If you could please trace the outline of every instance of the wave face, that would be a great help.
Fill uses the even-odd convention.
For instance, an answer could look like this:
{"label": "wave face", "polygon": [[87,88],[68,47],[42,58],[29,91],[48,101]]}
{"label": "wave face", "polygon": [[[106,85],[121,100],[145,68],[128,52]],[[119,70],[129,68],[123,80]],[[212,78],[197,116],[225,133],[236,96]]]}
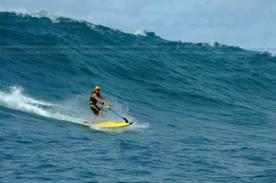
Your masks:
{"label": "wave face", "polygon": [[[61,17],[53,19],[5,12],[0,12],[0,139],[1,146],[0,153],[3,161],[2,176],[3,182],[11,182],[32,180],[40,182],[61,180],[72,182],[98,181],[103,182],[125,181],[182,182],[202,182],[206,181],[219,182],[273,182],[276,162],[274,155],[276,138],[275,134],[276,100],[276,58],[267,53],[261,53],[215,43],[214,45],[203,43],[198,44],[168,41],[151,32],[133,35],[102,26]],[[107,133],[74,126],[61,121],[80,123],[92,117],[86,102],[95,84],[100,84],[106,97],[116,111],[135,122],[133,127],[122,131]],[[106,112],[106,118],[118,120],[112,113]]]}

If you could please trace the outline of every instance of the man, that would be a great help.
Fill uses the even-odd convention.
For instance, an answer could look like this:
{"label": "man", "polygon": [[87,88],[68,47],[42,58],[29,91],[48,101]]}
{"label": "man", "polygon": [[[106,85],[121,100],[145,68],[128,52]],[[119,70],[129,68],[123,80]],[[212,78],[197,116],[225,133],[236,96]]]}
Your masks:
{"label": "man", "polygon": [[98,85],[96,85],[95,88],[90,97],[89,104],[90,107],[93,112],[94,112],[95,118],[98,117],[102,117],[102,109],[96,104],[98,103],[102,104],[103,108],[108,109],[109,109],[109,106],[104,100],[100,93],[100,86]]}

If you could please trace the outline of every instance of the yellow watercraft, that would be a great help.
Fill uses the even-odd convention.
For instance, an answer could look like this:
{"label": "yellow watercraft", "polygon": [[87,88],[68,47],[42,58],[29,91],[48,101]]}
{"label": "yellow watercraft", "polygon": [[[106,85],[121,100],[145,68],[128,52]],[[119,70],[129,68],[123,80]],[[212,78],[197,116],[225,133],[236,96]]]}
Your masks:
{"label": "yellow watercraft", "polygon": [[124,117],[119,114],[111,109],[112,108],[107,108],[116,115],[124,120],[125,121],[102,121],[97,123],[93,123],[85,122],[85,126],[91,127],[92,128],[96,126],[97,127],[106,129],[110,129],[126,127],[131,125],[133,123],[131,122],[130,122]]}
{"label": "yellow watercraft", "polygon": [[100,128],[110,129],[119,128],[130,126],[132,124],[131,122],[119,121],[102,121],[95,124],[95,123],[90,124],[88,123],[84,124],[89,127],[93,127],[92,128],[96,126]]}
{"label": "yellow watercraft", "polygon": [[99,123],[98,122],[98,126],[101,128],[117,128],[126,127],[132,124],[132,123],[127,122],[123,122],[107,121],[103,121]]}

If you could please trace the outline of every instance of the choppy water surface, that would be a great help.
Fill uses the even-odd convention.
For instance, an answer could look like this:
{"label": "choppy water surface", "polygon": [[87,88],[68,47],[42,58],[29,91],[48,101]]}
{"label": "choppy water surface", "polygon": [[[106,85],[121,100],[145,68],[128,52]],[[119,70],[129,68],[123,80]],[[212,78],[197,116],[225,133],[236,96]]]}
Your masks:
{"label": "choppy water surface", "polygon": [[[36,17],[1,12],[0,17],[0,166],[0,182],[263,182],[276,182],[276,124],[276,58],[266,53],[259,53],[219,44],[211,45],[202,43],[196,44],[167,41],[152,33],[141,35],[128,34],[105,27],[63,18],[50,19],[46,17]],[[113,109],[135,123],[132,127],[116,130],[88,129],[81,124],[92,117],[87,102],[91,90],[97,82],[102,86],[103,94],[111,104]],[[120,120],[110,112],[105,112],[105,119]]]}

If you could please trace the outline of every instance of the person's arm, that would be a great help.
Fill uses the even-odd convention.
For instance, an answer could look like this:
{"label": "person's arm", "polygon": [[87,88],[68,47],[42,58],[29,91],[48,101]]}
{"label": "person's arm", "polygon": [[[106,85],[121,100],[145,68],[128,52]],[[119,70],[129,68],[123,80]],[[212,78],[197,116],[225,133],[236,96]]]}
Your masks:
{"label": "person's arm", "polygon": [[92,95],[93,99],[94,98],[103,105],[105,102],[102,98],[98,97],[94,92]]}

